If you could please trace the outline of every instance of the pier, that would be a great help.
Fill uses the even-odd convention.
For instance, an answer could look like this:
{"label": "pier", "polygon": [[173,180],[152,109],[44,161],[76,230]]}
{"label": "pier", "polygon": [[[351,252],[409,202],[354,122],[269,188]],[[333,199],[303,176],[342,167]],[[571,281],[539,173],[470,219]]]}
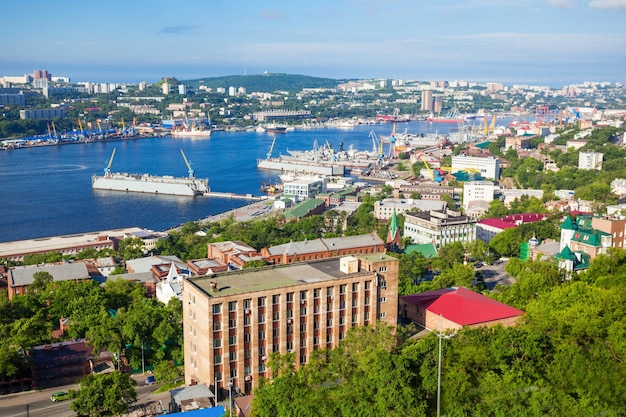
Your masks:
{"label": "pier", "polygon": [[227,192],[220,192],[210,191],[204,194],[205,196],[221,198],[241,199],[245,200],[256,201],[263,201],[269,198],[266,196],[254,196],[251,194],[238,194]]}

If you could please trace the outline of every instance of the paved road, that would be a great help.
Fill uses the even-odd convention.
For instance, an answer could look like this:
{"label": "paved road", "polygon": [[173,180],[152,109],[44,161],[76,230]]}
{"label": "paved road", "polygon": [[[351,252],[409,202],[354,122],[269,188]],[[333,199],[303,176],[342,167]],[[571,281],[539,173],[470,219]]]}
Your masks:
{"label": "paved road", "polygon": [[507,263],[506,261],[498,261],[493,265],[487,265],[476,269],[482,273],[486,286],[489,290],[493,290],[496,285],[508,286],[512,285],[516,280],[504,271]]}
{"label": "paved road", "polygon": [[[52,388],[39,391],[37,390],[7,395],[0,397],[0,417],[23,417],[28,415],[28,417],[71,417],[76,415],[70,409],[71,400],[54,403],[49,399],[52,393],[58,391],[66,391],[70,389],[78,389],[78,385],[68,385],[68,386]],[[167,408],[170,396],[168,392],[157,394],[151,393],[158,388],[156,385],[144,385],[145,377],[139,376],[133,376],[138,383],[135,387],[137,394],[137,400],[135,404],[149,403],[155,401],[161,400],[164,406]]]}

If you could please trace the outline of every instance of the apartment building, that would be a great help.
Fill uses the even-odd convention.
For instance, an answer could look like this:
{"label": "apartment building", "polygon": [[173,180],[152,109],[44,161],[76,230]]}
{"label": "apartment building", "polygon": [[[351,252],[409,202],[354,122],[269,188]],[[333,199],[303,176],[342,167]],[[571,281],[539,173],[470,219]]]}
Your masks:
{"label": "apartment building", "polygon": [[410,199],[412,198],[404,199],[389,198],[374,202],[374,216],[379,220],[390,220],[394,213],[401,214],[411,211],[419,211],[442,210],[446,209],[448,203],[443,200],[432,200]]}
{"label": "apartment building", "polygon": [[187,384],[199,384],[216,385],[217,389],[225,389],[230,384],[240,392],[248,394],[258,386],[262,377],[272,378],[266,366],[270,353],[294,352],[297,366],[305,364],[314,350],[337,347],[350,328],[357,326],[375,326],[378,320],[394,325],[397,321],[398,295],[398,259],[381,253],[372,254],[340,257],[273,267],[257,268],[190,279],[185,282],[183,293],[184,324],[185,380]]}
{"label": "apartment building", "polygon": [[500,160],[492,156],[486,157],[475,157],[463,155],[459,155],[457,156],[452,156],[452,163],[451,165],[452,173],[465,170],[475,172],[479,174],[484,178],[498,180],[500,175]]}
{"label": "apartment building", "polygon": [[593,152],[584,152],[580,151],[579,154],[579,159],[578,168],[584,170],[602,170],[603,153]]}
{"label": "apartment building", "polygon": [[478,200],[482,201],[489,202],[493,201],[496,187],[494,183],[490,181],[470,181],[464,183],[463,206],[467,209],[472,201],[476,201]]}
{"label": "apartment building", "polygon": [[459,212],[449,210],[444,211],[416,212],[409,213],[405,213],[405,219],[403,236],[411,238],[414,243],[433,243],[436,248],[459,241],[464,243],[472,241],[476,239],[476,219],[463,215]]}

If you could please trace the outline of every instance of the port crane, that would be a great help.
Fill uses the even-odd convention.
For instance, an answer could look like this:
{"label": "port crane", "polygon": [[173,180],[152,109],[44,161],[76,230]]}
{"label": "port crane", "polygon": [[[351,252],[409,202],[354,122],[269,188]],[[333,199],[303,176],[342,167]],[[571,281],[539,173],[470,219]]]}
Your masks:
{"label": "port crane", "polygon": [[196,178],[195,177],[195,173],[190,163],[186,157],[181,147],[180,151],[182,155],[186,165],[188,169],[189,178],[192,179]]}
{"label": "port crane", "polygon": [[110,175],[110,169],[116,152],[116,148],[114,148],[112,152],[111,156],[104,170],[104,175],[105,177],[109,177]]}
{"label": "port crane", "polygon": [[266,157],[268,161],[271,157],[272,153],[276,140],[276,136],[274,136],[272,143],[268,152],[266,156]]}

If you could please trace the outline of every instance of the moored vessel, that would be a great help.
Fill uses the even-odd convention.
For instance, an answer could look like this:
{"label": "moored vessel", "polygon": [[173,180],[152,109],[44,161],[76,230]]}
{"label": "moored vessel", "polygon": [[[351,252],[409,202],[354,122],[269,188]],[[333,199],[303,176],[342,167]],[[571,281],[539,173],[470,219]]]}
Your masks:
{"label": "moored vessel", "polygon": [[114,149],[102,176],[93,175],[92,180],[92,188],[102,190],[160,194],[186,196],[206,195],[210,192],[208,179],[199,179],[195,178],[194,171],[181,148],[181,153],[189,171],[189,177],[157,176],[145,174],[111,173],[110,169],[115,153]]}

